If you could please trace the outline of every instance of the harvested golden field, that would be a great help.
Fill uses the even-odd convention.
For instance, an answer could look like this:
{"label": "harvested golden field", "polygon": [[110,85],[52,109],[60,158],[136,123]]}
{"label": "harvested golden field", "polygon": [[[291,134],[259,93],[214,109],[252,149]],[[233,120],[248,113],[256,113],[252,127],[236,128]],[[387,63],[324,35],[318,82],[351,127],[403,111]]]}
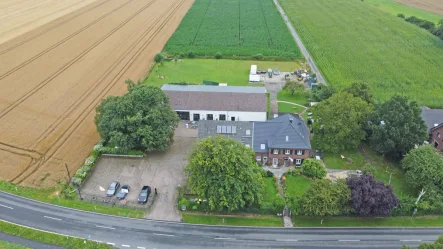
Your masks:
{"label": "harvested golden field", "polygon": [[[129,78],[136,79],[143,77],[151,63],[155,54],[162,50],[163,46],[172,34],[191,5],[193,0],[97,0],[88,5],[32,30],[0,45],[0,171],[0,179],[33,186],[50,186],[63,179],[68,179],[64,164],[68,164],[72,175],[82,163],[99,138],[93,120],[97,104],[108,95],[122,95],[126,90],[125,80]],[[5,13],[5,9],[19,4],[23,0],[6,0],[0,4],[0,13]],[[61,2],[58,0],[35,1],[28,2]]]}
{"label": "harvested golden field", "polygon": [[412,7],[423,10],[443,16],[443,1],[441,0],[395,0],[395,1]]}

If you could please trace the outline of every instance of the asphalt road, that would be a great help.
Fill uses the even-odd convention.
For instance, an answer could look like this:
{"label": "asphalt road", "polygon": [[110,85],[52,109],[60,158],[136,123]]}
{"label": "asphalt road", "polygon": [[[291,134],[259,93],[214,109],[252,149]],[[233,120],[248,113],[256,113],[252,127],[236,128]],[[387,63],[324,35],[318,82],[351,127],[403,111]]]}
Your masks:
{"label": "asphalt road", "polygon": [[345,248],[370,248],[399,249],[402,244],[415,245],[425,241],[433,241],[443,232],[443,228],[425,228],[421,229],[413,228],[409,229],[403,228],[276,228],[254,227],[235,227],[194,225],[172,222],[125,218],[80,211],[47,204],[0,192],[0,219],[6,221],[26,226],[56,233],[84,238],[107,243],[119,248],[155,249],[176,248],[303,248],[313,249],[328,248],[332,249]]}

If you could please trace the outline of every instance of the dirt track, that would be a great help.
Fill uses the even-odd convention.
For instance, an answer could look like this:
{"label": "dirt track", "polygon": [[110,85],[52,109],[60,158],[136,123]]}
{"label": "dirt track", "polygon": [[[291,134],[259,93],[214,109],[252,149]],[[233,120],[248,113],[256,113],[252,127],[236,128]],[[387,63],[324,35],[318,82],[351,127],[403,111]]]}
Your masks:
{"label": "dirt track", "polygon": [[443,15],[443,1],[441,0],[394,0],[397,2],[410,6],[415,8],[420,9],[433,13],[440,15]]}
{"label": "dirt track", "polygon": [[[111,95],[121,95],[127,90],[123,80],[128,78],[139,79],[145,74],[155,54],[160,51],[177,26],[192,3],[192,0],[98,0],[87,6],[30,31],[23,35],[0,45],[0,161],[1,179],[33,186],[51,186],[67,176],[63,163],[67,162],[72,173],[80,166],[99,138],[93,122],[95,107],[104,96]],[[6,0],[12,5],[22,0]],[[8,7],[2,1],[0,8]]]}

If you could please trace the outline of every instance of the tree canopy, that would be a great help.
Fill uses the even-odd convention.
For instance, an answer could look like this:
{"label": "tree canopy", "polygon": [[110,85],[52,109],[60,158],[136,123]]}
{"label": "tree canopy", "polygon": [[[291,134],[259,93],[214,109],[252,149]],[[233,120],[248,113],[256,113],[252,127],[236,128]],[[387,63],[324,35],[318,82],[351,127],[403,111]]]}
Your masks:
{"label": "tree canopy", "polygon": [[319,102],[327,99],[337,92],[336,91],[335,88],[323,84],[319,84],[318,87],[311,90],[311,96],[313,100]]}
{"label": "tree canopy", "polygon": [[391,154],[398,158],[400,158],[416,145],[421,144],[427,139],[427,127],[421,116],[421,110],[416,102],[409,102],[408,98],[404,96],[395,95],[388,101],[378,106],[371,120],[372,124],[371,126],[372,134],[370,138],[371,146],[380,153],[385,154]]}
{"label": "tree canopy", "polygon": [[188,183],[193,191],[202,199],[207,199],[210,209],[216,211],[226,211],[230,212],[244,209],[253,205],[258,205],[261,203],[264,184],[261,172],[262,170],[257,164],[254,159],[255,155],[251,149],[246,147],[240,142],[233,139],[228,139],[222,136],[210,137],[200,140],[194,147],[190,155],[189,162],[185,170],[189,173]]}
{"label": "tree canopy", "polygon": [[320,148],[326,151],[337,152],[347,149],[357,148],[361,141],[365,138],[366,134],[364,130],[365,123],[370,113],[372,112],[373,106],[365,101],[346,92],[341,92],[334,95],[326,100],[321,102],[314,107],[314,111],[316,119],[313,125],[314,129],[314,141],[318,146]]}
{"label": "tree canopy", "polygon": [[354,82],[348,87],[343,90],[353,95],[355,97],[359,97],[369,103],[374,104],[374,100],[372,92],[370,88],[366,83],[362,82]]}
{"label": "tree canopy", "polygon": [[141,149],[149,151],[163,151],[169,148],[173,142],[174,131],[179,121],[177,114],[170,106],[168,97],[160,88],[141,84],[136,84],[128,79],[128,93],[122,96],[110,96],[103,100],[96,109],[96,114],[95,121],[98,131],[105,142],[116,146],[123,150],[136,149]]}
{"label": "tree canopy", "polygon": [[297,212],[299,215],[314,216],[321,216],[345,214],[350,208],[350,191],[348,187],[344,181],[340,180],[335,183],[331,181],[325,179],[323,180],[316,180],[297,202]]}
{"label": "tree canopy", "polygon": [[[443,249],[443,235],[440,235],[437,240],[433,243],[427,243],[425,242],[420,244],[417,249]],[[403,249],[412,249],[416,247],[411,247],[404,245],[400,248]]]}
{"label": "tree canopy", "polygon": [[320,161],[312,158],[309,158],[304,160],[302,166],[304,176],[305,175],[314,179],[323,179],[326,175],[327,173],[325,167],[324,168]]}
{"label": "tree canopy", "polygon": [[377,182],[373,176],[365,174],[359,177],[353,178],[348,178],[347,183],[351,191],[351,197],[354,209],[358,215],[363,216],[382,216],[389,215],[394,207],[399,206],[399,201],[393,192],[392,188],[391,186],[387,186],[382,182]]}
{"label": "tree canopy", "polygon": [[443,189],[443,156],[436,151],[431,145],[424,145],[417,148],[411,150],[404,158],[401,163],[402,167],[406,172],[405,177],[407,182],[412,186],[417,189],[426,188],[426,189],[431,188],[434,186],[438,187],[439,189]]}
{"label": "tree canopy", "polygon": [[286,81],[286,83],[284,87],[283,86],[283,90],[286,90],[292,93],[290,94],[294,96],[295,92],[303,92],[305,91],[305,87],[304,84],[296,82],[297,81]]}

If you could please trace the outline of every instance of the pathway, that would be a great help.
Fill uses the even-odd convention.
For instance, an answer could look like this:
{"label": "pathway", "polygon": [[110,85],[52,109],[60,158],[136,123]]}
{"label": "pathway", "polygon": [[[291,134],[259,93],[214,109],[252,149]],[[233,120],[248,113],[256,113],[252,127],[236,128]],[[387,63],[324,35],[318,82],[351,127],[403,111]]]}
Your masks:
{"label": "pathway", "polygon": [[366,153],[364,149],[362,144],[361,143],[358,147],[359,150],[362,155],[364,156],[367,163],[372,164],[372,163],[370,159]]}
{"label": "pathway", "polygon": [[291,33],[305,58],[314,73],[316,74],[318,82],[321,82],[327,85],[326,81],[317,67],[314,61],[306,48],[303,44],[299,36],[294,28],[292,24],[289,20],[284,11],[278,2],[278,0],[273,0],[276,6],[283,18]]}

